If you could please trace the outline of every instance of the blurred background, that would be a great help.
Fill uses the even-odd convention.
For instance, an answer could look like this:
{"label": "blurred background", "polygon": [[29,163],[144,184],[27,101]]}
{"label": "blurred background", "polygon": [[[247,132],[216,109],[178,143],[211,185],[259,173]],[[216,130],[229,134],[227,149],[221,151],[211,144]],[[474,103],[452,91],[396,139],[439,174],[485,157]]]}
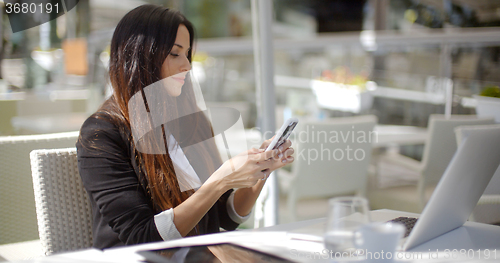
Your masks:
{"label": "blurred background", "polygon": [[[463,0],[380,0],[376,1],[358,0],[347,1],[333,0],[275,0],[273,32],[275,39],[275,80],[278,109],[294,115],[343,116],[364,113],[376,114],[380,123],[426,126],[429,113],[444,113],[444,88],[439,83],[442,78],[453,79],[452,113],[464,114],[475,112],[474,101],[464,99],[480,93],[485,87],[500,83],[500,44],[490,37],[499,33],[500,17],[500,2],[492,0],[467,1]],[[210,102],[232,102],[245,111],[246,128],[256,126],[255,85],[250,0],[201,0],[191,1],[169,0],[134,1],[98,0],[80,0],[78,5],[66,14],[45,24],[13,34],[5,10],[2,19],[2,29],[0,85],[0,135],[28,134],[78,130],[85,116],[95,111],[109,93],[107,70],[110,40],[114,27],[124,14],[139,5],[147,3],[159,4],[178,9],[192,21],[197,29],[198,41],[193,67],[204,93],[205,99]],[[361,105],[338,109],[333,105],[318,104],[309,80],[324,80],[356,85],[366,93],[367,101]],[[365,81],[374,81],[380,89],[366,90]],[[397,97],[391,93],[392,89],[398,89]],[[58,120],[50,118],[55,114],[61,115]]]}
{"label": "blurred background", "polygon": [[[394,151],[415,161],[422,161],[430,116],[434,114],[476,114],[480,94],[499,97],[500,69],[500,0],[273,0],[273,24],[269,27],[274,37],[274,77],[276,97],[276,128],[280,127],[284,119],[292,116],[320,121],[339,117],[376,116],[379,131],[391,134],[391,127],[410,127],[402,132],[396,129],[395,133],[409,133],[407,141],[385,141],[373,147],[369,176],[388,176],[377,179],[374,186],[378,189],[406,184],[415,186],[421,177],[418,172],[398,170],[383,163],[383,154]],[[75,8],[53,21],[13,34],[4,7],[0,19],[0,136],[45,134],[78,131],[84,120],[98,108],[111,93],[107,74],[110,41],[116,24],[127,12],[140,5],[150,3],[178,9],[194,24],[197,34],[193,71],[199,82],[208,106],[227,106],[239,109],[250,139],[260,127],[257,112],[251,0],[152,0],[146,1],[124,0],[80,0]],[[297,219],[324,216],[326,210],[324,201],[318,206],[305,205],[297,210]],[[399,210],[421,212],[421,206],[393,206]],[[369,198],[373,208],[391,208],[388,201],[376,206],[376,199]],[[295,218],[283,216],[281,222]],[[249,142],[259,144],[259,138]]]}

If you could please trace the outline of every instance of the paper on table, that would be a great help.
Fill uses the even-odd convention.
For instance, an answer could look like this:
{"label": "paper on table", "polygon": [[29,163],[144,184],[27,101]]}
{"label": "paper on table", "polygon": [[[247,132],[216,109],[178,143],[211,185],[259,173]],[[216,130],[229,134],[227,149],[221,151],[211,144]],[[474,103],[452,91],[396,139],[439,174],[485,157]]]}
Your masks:
{"label": "paper on table", "polygon": [[[138,251],[163,249],[177,247],[185,247],[189,246],[206,245],[225,243],[231,243],[247,247],[249,247],[245,244],[251,244],[252,246],[270,246],[278,244],[283,244],[290,239],[285,232],[276,232],[272,231],[264,232],[240,231],[233,231],[221,233],[191,237],[164,242],[151,243],[147,244],[130,247],[111,249],[104,250],[105,255],[116,258],[116,262],[140,262],[145,259],[134,252]],[[261,251],[274,254],[272,251]],[[284,250],[279,250],[278,252],[282,252]],[[255,249],[260,251],[260,249]]]}

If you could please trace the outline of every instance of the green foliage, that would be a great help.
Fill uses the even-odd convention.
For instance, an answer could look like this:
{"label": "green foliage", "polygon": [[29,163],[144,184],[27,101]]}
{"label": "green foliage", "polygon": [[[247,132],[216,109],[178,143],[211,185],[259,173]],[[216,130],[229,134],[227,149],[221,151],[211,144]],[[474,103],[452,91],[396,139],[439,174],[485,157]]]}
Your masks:
{"label": "green foliage", "polygon": [[482,96],[493,97],[500,98],[500,87],[496,86],[488,86],[483,89],[483,91],[479,94]]}

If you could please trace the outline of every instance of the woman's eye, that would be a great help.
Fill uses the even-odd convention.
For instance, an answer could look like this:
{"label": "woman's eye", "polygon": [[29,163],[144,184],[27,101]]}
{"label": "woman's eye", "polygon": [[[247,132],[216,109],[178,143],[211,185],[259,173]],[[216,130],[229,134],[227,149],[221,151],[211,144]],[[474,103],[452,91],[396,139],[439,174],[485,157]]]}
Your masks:
{"label": "woman's eye", "polygon": [[169,54],[175,57],[178,57],[180,55],[178,54],[171,53]]}

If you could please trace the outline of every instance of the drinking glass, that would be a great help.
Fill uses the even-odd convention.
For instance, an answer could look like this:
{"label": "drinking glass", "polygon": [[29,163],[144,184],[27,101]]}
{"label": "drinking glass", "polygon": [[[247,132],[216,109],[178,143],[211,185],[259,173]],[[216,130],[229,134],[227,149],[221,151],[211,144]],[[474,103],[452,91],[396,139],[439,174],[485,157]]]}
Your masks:
{"label": "drinking glass", "polygon": [[356,249],[354,243],[354,232],[362,226],[367,224],[370,222],[368,206],[368,201],[362,197],[337,197],[329,200],[329,211],[327,217],[324,242],[325,242],[325,248],[335,252],[344,252],[354,250]]}

